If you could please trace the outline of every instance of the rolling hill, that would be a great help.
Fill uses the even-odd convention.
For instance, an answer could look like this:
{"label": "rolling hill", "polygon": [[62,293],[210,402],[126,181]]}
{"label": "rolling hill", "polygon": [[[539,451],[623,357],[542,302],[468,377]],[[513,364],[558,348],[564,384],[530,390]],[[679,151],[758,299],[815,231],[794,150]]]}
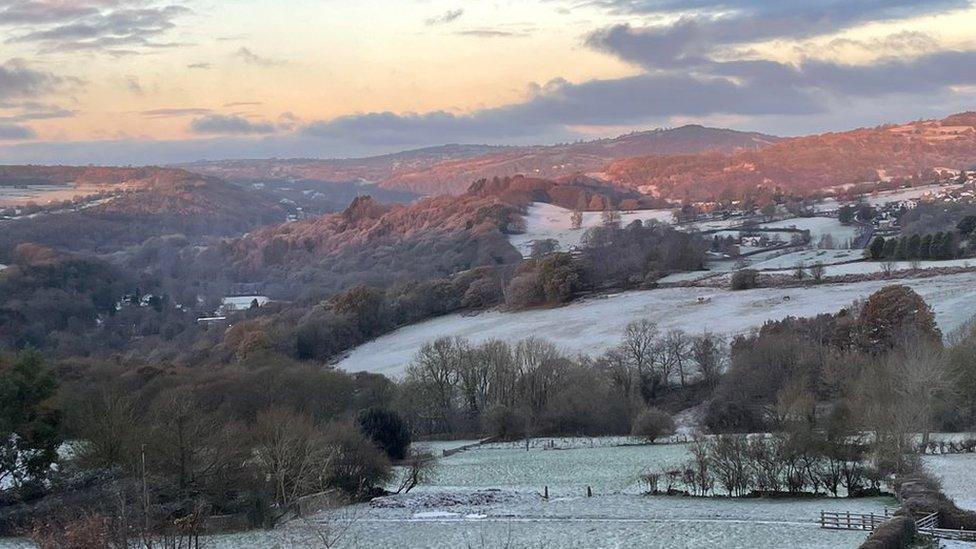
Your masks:
{"label": "rolling hill", "polygon": [[229,236],[284,219],[285,213],[275,201],[264,195],[227,183],[220,179],[170,168],[104,168],[19,166],[0,168],[0,176],[29,181],[80,185],[99,185],[107,193],[99,199],[60,210],[0,221],[0,252],[8,252],[21,242],[30,242],[68,251],[112,252],[129,245],[138,244],[153,236],[179,234],[192,238],[210,235]]}
{"label": "rolling hill", "polygon": [[703,200],[742,197],[748,195],[788,192],[807,194],[833,187],[863,183],[893,183],[920,176],[939,168],[966,169],[976,164],[976,113],[961,113],[939,120],[929,120],[780,140],[763,149],[727,154],[714,152],[690,155],[642,156],[616,160],[607,167],[605,176],[617,184],[641,190],[645,193],[670,198]]}
{"label": "rolling hill", "polygon": [[707,151],[727,152],[761,149],[777,141],[776,137],[754,133],[689,125],[676,128],[637,132],[615,138],[550,146],[498,147],[475,145],[450,145],[361,159],[325,160],[300,159],[288,160],[250,160],[205,162],[182,165],[185,169],[235,180],[261,180],[290,178],[311,179],[326,182],[340,182],[361,179],[377,183],[382,187],[431,195],[447,193],[456,194],[463,193],[473,181],[485,178],[512,176],[521,174],[541,178],[553,178],[580,173],[598,172],[614,159],[649,154],[689,154]]}

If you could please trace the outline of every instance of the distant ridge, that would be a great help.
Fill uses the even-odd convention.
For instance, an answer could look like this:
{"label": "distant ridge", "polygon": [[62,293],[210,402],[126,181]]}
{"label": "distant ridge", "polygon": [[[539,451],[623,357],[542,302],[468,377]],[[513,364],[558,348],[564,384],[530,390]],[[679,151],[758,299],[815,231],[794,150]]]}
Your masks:
{"label": "distant ridge", "polygon": [[547,146],[516,147],[454,144],[420,149],[360,159],[320,160],[315,159],[210,161],[180,165],[189,170],[234,180],[255,180],[279,178],[297,178],[336,182],[367,180],[388,188],[433,195],[446,193],[457,194],[464,192],[477,179],[521,175],[544,178],[553,178],[580,173],[600,172],[604,166],[619,158],[642,155],[690,154],[708,151],[728,153],[737,151],[759,149],[777,141],[778,137],[757,133],[704,127],[699,125],[687,125],[676,128],[660,129],[630,133],[619,137]]}

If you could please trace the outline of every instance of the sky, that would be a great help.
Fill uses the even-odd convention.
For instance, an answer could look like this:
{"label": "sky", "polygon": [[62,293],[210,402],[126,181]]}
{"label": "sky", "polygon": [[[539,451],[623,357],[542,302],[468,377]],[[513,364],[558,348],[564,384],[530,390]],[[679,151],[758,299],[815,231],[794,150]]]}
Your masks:
{"label": "sky", "polygon": [[966,0],[269,0],[0,0],[0,163],[129,164],[171,163],[224,158],[355,157],[449,143],[523,144],[552,143],[611,136],[636,130],[696,123],[789,136],[934,117],[976,108],[976,6]]}

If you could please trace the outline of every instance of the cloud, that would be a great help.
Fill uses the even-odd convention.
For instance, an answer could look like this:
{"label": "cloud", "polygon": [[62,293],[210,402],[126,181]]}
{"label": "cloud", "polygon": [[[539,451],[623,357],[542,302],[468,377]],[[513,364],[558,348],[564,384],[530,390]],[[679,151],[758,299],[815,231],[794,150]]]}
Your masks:
{"label": "cloud", "polygon": [[67,118],[75,116],[76,112],[56,105],[41,103],[30,101],[23,102],[0,102],[0,111],[10,111],[5,114],[0,114],[0,123],[14,123],[31,121],[36,120],[45,120]]}
{"label": "cloud", "polygon": [[239,116],[214,114],[195,119],[191,123],[190,128],[194,133],[206,135],[240,135],[267,134],[275,132],[274,124],[267,123],[256,123]]}
{"label": "cloud", "polygon": [[0,140],[23,140],[32,139],[37,136],[33,129],[22,125],[0,123]]}
{"label": "cloud", "polygon": [[43,52],[102,51],[119,55],[134,54],[156,49],[174,47],[181,44],[158,41],[160,37],[175,27],[175,20],[191,11],[187,8],[177,4],[155,5],[139,0],[95,0],[72,2],[57,0],[0,0],[0,25],[29,25],[27,32],[11,36],[6,43],[36,43]]}
{"label": "cloud", "polygon": [[262,102],[252,101],[241,101],[237,102],[230,102],[223,105],[224,108],[230,108],[246,106],[259,106],[264,104]]}
{"label": "cloud", "polygon": [[197,62],[199,63],[194,63],[187,65],[187,69],[201,69],[205,70],[211,68],[211,63],[205,62]]}
{"label": "cloud", "polygon": [[99,5],[106,2],[86,2],[82,1],[70,2],[62,2],[39,0],[0,0],[0,20],[7,24],[44,23],[57,23],[97,14]]}
{"label": "cloud", "polygon": [[[964,67],[976,65],[976,52],[940,52],[926,35],[918,33],[891,35],[878,43],[916,56],[886,57],[863,67],[805,58],[795,65],[770,60],[737,57],[733,48],[766,39],[805,38],[874,20],[883,20],[965,5],[959,0],[938,0],[920,7],[907,0],[857,2],[790,0],[777,3],[748,0],[742,2],[649,0],[644,2],[599,2],[607,8],[648,15],[670,12],[680,15],[670,23],[640,27],[617,25],[589,34],[584,44],[644,69],[642,73],[628,77],[572,83],[558,79],[531,89],[525,102],[466,113],[439,111],[423,113],[373,112],[311,122],[301,127],[299,134],[332,142],[342,139],[368,147],[417,147],[449,142],[505,142],[509,140],[542,140],[571,135],[583,127],[648,125],[678,118],[688,119],[720,117],[797,119],[830,113],[840,105],[859,98],[886,97],[906,101],[905,97],[922,94],[946,98],[953,86],[976,84],[976,73]],[[458,31],[484,37],[503,35],[491,30]]]}
{"label": "cloud", "polygon": [[280,66],[286,64],[285,61],[268,58],[256,54],[246,47],[241,47],[231,55],[240,59],[247,64],[264,67],[269,67]]}
{"label": "cloud", "polygon": [[480,110],[470,114],[443,112],[395,114],[388,112],[346,116],[308,124],[302,130],[304,135],[333,139],[343,138],[368,145],[423,146],[447,142],[474,142],[497,141],[509,138],[527,138],[569,134],[567,126],[635,124],[674,115],[701,116],[718,113],[741,113],[754,115],[812,113],[821,110],[808,96],[793,90],[782,90],[737,84],[727,79],[700,80],[687,75],[673,74],[646,74],[620,79],[597,80],[574,84],[558,80],[537,88],[533,97],[525,102],[507,106]]}
{"label": "cloud", "polygon": [[142,85],[140,81],[135,75],[129,75],[124,78],[124,82],[126,87],[132,94],[141,96],[145,94],[145,90]]}
{"label": "cloud", "polygon": [[161,108],[159,109],[155,109],[143,111],[140,114],[146,117],[153,118],[167,118],[191,116],[197,116],[208,115],[212,113],[212,109],[202,108]]}
{"label": "cloud", "polygon": [[53,91],[64,79],[51,73],[37,70],[28,67],[24,61],[19,59],[11,59],[0,65],[0,100],[18,97],[30,97],[47,94]]}
{"label": "cloud", "polygon": [[453,34],[464,36],[483,38],[525,37],[528,36],[528,33],[491,29],[471,29],[469,30],[458,31]]}
{"label": "cloud", "polygon": [[435,26],[448,24],[458,20],[464,15],[464,8],[457,8],[459,9],[450,10],[436,17],[429,18],[424,22],[428,26]]}
{"label": "cloud", "polygon": [[[976,51],[934,51],[929,47],[921,50],[931,52],[912,57],[884,57],[867,65],[852,65],[829,61],[805,58],[794,64],[765,60],[739,60],[719,61],[712,58],[697,38],[700,34],[696,22],[680,21],[663,34],[656,29],[636,29],[626,25],[619,25],[591,35],[586,42],[592,47],[644,67],[651,73],[670,72],[695,75],[702,82],[716,78],[728,79],[744,87],[759,89],[772,88],[806,94],[817,90],[842,95],[869,95],[882,96],[887,94],[932,92],[956,85],[972,84],[976,79],[976,73],[965,68],[976,62]],[[881,43],[912,44],[920,45],[926,43],[922,35],[907,36],[900,34],[881,41]]]}

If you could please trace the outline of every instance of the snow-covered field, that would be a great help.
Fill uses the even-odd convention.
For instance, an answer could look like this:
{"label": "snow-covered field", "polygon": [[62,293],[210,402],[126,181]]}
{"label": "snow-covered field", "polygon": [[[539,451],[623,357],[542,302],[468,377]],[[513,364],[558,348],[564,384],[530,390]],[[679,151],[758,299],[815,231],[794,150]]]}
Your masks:
{"label": "snow-covered field", "polygon": [[872,205],[878,206],[886,204],[890,202],[898,202],[906,200],[913,200],[923,198],[932,198],[944,191],[954,190],[959,188],[963,185],[951,184],[953,185],[941,185],[935,184],[891,191],[884,191],[869,195],[865,197],[865,201]]}
{"label": "snow-covered field", "polygon": [[[552,450],[493,446],[464,452],[441,460],[434,478],[409,494],[381,498],[369,504],[358,505],[337,515],[322,514],[312,518],[311,525],[299,521],[277,532],[258,532],[208,539],[210,547],[251,547],[298,546],[316,525],[343,523],[346,530],[338,545],[345,547],[626,547],[727,548],[776,547],[857,547],[866,537],[864,533],[820,530],[816,522],[821,510],[879,513],[896,502],[888,498],[791,500],[703,498],[640,495],[636,477],[642,472],[680,463],[689,457],[685,445],[610,447],[593,440],[593,447]],[[550,498],[546,500],[539,494],[548,485]],[[585,497],[586,486],[591,486],[593,497]]]}
{"label": "snow-covered field", "polygon": [[932,455],[923,457],[923,461],[926,468],[941,479],[943,492],[952,499],[959,507],[976,511],[976,454],[954,454],[952,455]]}
{"label": "snow-covered field", "polygon": [[751,263],[749,267],[758,270],[781,269],[788,269],[794,267],[801,262],[808,266],[818,262],[828,265],[858,260],[863,257],[863,250],[837,249],[813,249],[784,254]]}
{"label": "snow-covered field", "polygon": [[796,218],[761,224],[762,228],[792,228],[810,231],[812,244],[816,245],[824,235],[831,235],[836,245],[841,246],[857,237],[858,231],[856,226],[842,224],[836,218],[822,217],[811,217],[807,218]]}
{"label": "snow-covered field", "polygon": [[[707,330],[726,334],[743,332],[759,326],[767,320],[795,316],[809,316],[838,310],[856,299],[864,298],[891,282],[884,280],[800,288],[767,288],[736,292],[723,289],[688,287],[629,292],[577,302],[563,307],[510,313],[491,311],[474,316],[450,315],[405,327],[355,348],[338,366],[349,371],[370,371],[395,376],[403,373],[417,351],[423,344],[442,336],[462,336],[476,343],[491,339],[499,339],[513,342],[534,335],[548,339],[568,353],[598,354],[618,343],[625,325],[634,319],[648,318],[657,322],[662,329],[679,328],[695,334]],[[935,310],[937,321],[944,332],[948,333],[976,314],[976,272],[953,275],[897,281],[915,288]]]}
{"label": "snow-covered field", "polygon": [[[530,255],[532,242],[537,240],[552,239],[558,240],[560,251],[568,251],[580,244],[586,229],[602,224],[601,212],[582,212],[582,229],[571,229],[572,210],[546,203],[536,203],[529,206],[525,217],[526,225],[524,234],[510,236],[510,242],[525,256]],[[622,226],[636,220],[656,220],[664,222],[672,222],[673,210],[662,209],[660,210],[640,210],[632,212],[620,212]]]}
{"label": "snow-covered field", "polygon": [[[825,276],[835,276],[853,274],[869,274],[883,272],[884,263],[875,261],[860,262],[825,266]],[[976,259],[958,259],[954,260],[934,261],[918,261],[918,268],[923,270],[944,267],[976,267]],[[912,263],[908,261],[897,261],[892,263],[892,271],[912,270]],[[795,267],[795,261],[793,267],[787,267],[780,271],[772,271],[768,274],[779,274],[792,273]],[[814,262],[806,262],[804,266],[809,267]]]}

